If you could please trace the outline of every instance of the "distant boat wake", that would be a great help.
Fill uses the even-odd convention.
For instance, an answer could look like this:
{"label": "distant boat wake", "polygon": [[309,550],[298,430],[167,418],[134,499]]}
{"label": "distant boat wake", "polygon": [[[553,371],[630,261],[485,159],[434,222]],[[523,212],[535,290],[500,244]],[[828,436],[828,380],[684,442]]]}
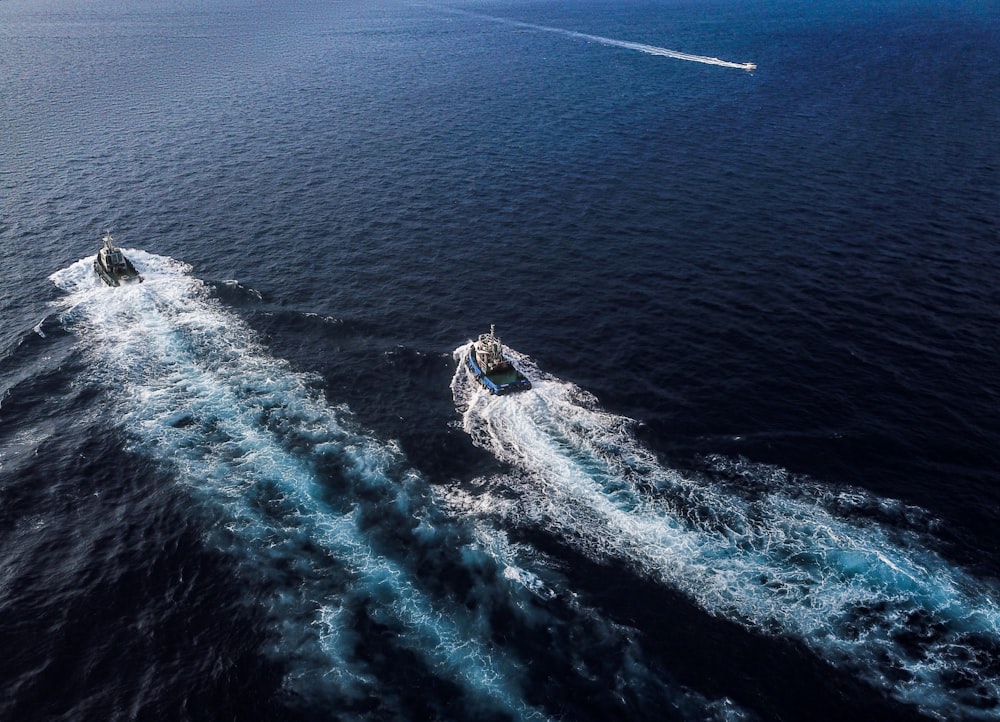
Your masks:
{"label": "distant boat wake", "polygon": [[554,27],[538,25],[509,19],[447,8],[431,5],[436,9],[463,14],[507,25],[541,31],[594,42],[607,46],[618,47],[641,52],[652,55],[723,67],[752,71],[757,69],[756,64],[751,62],[742,63],[724,60],[714,57],[693,54],[651,45],[593,35]]}
{"label": "distant boat wake", "polygon": [[[509,354],[531,379],[534,388],[512,397],[490,397],[472,382],[461,361],[469,345],[454,350],[457,367],[451,387],[463,427],[475,443],[518,471],[512,476],[483,481],[480,493],[453,502],[501,531],[516,526],[554,535],[599,563],[624,562],[638,574],[681,591],[709,613],[763,633],[785,635],[801,640],[821,657],[855,673],[903,701],[946,718],[991,717],[1000,698],[1000,673],[991,660],[1000,641],[1000,607],[996,585],[960,570],[936,553],[925,531],[898,521],[921,513],[859,491],[830,489],[805,479],[791,479],[782,470],[738,461],[715,460],[716,469],[702,478],[689,478],[667,467],[633,437],[631,420],[602,411],[594,398],[578,388],[540,372],[527,358],[509,349]],[[971,681],[966,692],[955,691],[952,677]]]}

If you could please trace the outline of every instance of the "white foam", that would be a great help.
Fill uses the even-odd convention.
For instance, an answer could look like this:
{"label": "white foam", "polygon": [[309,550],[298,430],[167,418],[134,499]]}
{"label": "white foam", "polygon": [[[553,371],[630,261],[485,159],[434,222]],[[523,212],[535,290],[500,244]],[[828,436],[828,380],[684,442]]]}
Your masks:
{"label": "white foam", "polygon": [[595,42],[606,46],[619,47],[652,55],[723,67],[752,71],[757,67],[755,63],[747,62],[742,63],[723,60],[715,57],[692,54],[657,46],[582,33],[565,29],[523,22],[510,19],[451,9],[447,9],[438,7],[437,9],[471,16],[515,27],[519,27],[562,35],[568,37]]}
{"label": "white foam", "polygon": [[[876,523],[842,517],[812,496],[784,493],[779,485],[742,494],[666,469],[630,432],[631,421],[601,410],[594,399],[574,386],[544,375],[525,357],[509,351],[533,380],[533,390],[505,397],[492,397],[473,384],[460,361],[468,345],[455,350],[458,365],[451,385],[464,427],[475,443],[521,471],[492,497],[515,494],[518,502],[479,500],[484,516],[503,517],[505,522],[543,528],[564,538],[592,558],[626,560],[636,571],[683,591],[707,611],[761,631],[777,631],[804,641],[821,655],[853,670],[902,699],[939,714],[980,715],[975,703],[956,696],[942,676],[948,671],[977,674],[984,699],[1000,697],[1000,682],[982,653],[978,665],[955,661],[954,648],[973,643],[977,634],[990,646],[1000,642],[997,587],[954,568],[932,550],[926,538],[898,534]],[[899,640],[917,618],[926,619],[927,639],[905,642]]]}
{"label": "white foam", "polygon": [[[614,675],[614,679],[627,679],[629,688],[645,687],[644,697],[651,690],[662,699],[668,700],[681,717],[721,722],[751,719],[752,715],[727,698],[711,700],[673,680],[661,670],[653,671],[646,662],[641,647],[635,640],[643,636],[636,630],[604,618],[598,610],[586,605],[566,582],[561,563],[525,543],[512,541],[504,526],[507,521],[518,514],[519,500],[499,497],[490,490],[504,484],[505,478],[499,476],[484,480],[476,491],[454,487],[444,490],[443,499],[446,504],[464,517],[472,526],[475,539],[503,570],[505,578],[519,585],[532,595],[546,602],[557,600],[574,613],[578,628],[595,630],[594,635],[609,647],[601,657],[616,658],[621,666]],[[537,604],[519,606],[530,626],[542,628],[552,624],[551,618],[540,612]],[[585,685],[593,684],[593,673],[584,665],[576,669]],[[570,650],[571,656],[576,657],[578,650]]]}
{"label": "white foam", "polygon": [[299,694],[350,699],[378,693],[374,673],[357,653],[356,614],[372,613],[397,631],[399,642],[425,660],[428,670],[465,688],[470,699],[498,707],[517,719],[541,716],[519,697],[517,665],[490,642],[477,617],[460,606],[430,598],[398,562],[377,552],[357,525],[356,500],[338,512],[326,500],[317,464],[332,456],[350,484],[391,487],[406,480],[388,476],[397,452],[354,430],[344,409],[332,409],[310,387],[310,379],[266,354],[242,322],[211,298],[202,282],[188,276],[185,264],[134,249],[125,251],[145,277],[145,283],[106,288],[93,273],[91,256],[50,277],[68,294],[62,303],[64,320],[78,333],[91,359],[93,372],[105,381],[125,428],[134,436],[137,450],[161,460],[224,525],[211,539],[244,556],[244,565],[275,590],[267,603],[282,640],[278,649],[292,667],[288,682]]}

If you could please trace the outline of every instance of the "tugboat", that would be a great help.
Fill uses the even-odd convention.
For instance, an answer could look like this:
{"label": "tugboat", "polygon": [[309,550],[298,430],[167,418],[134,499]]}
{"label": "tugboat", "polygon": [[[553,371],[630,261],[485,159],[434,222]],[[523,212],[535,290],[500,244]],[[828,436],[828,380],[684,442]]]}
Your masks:
{"label": "tugboat", "polygon": [[99,251],[94,262],[95,270],[108,286],[118,286],[123,282],[142,282],[143,278],[138,272],[133,264],[114,243],[110,233],[105,233],[102,239],[104,245]]}
{"label": "tugboat", "polygon": [[531,383],[503,354],[502,345],[499,338],[495,335],[493,324],[489,333],[480,335],[478,340],[472,344],[466,363],[470,372],[477,381],[493,395],[504,395],[530,389]]}

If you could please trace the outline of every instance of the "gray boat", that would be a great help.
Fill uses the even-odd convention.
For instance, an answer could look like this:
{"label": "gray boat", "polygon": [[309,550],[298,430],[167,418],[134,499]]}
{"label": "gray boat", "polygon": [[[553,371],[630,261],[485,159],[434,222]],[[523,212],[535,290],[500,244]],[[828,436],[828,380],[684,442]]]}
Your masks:
{"label": "gray boat", "polygon": [[118,286],[122,283],[141,282],[143,279],[133,264],[114,243],[110,233],[105,233],[102,239],[103,245],[99,251],[94,262],[95,270],[108,286]]}

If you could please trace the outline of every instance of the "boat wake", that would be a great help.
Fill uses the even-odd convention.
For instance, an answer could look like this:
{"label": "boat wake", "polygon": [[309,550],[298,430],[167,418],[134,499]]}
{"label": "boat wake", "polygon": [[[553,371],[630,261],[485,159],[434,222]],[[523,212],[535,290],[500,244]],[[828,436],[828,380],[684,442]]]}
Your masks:
{"label": "boat wake", "polygon": [[756,64],[751,62],[736,62],[724,60],[714,57],[692,54],[657,46],[587,34],[579,32],[518,21],[510,19],[451,9],[447,9],[451,12],[459,13],[510,26],[535,30],[598,43],[605,46],[618,47],[641,52],[652,55],[729,68],[740,69],[750,71],[756,70]]}
{"label": "boat wake", "polygon": [[[111,391],[116,414],[138,452],[159,461],[185,487],[205,518],[206,541],[239,560],[241,580],[252,579],[248,595],[265,605],[276,641],[268,652],[286,668],[285,687],[307,708],[362,718],[545,719],[545,693],[562,681],[572,689],[593,671],[573,661],[576,649],[554,651],[534,630],[574,627],[561,635],[577,648],[593,629],[595,656],[612,667],[609,677],[624,678],[619,666],[643,670],[641,651],[610,624],[588,618],[586,610],[547,612],[545,604],[563,604],[508,546],[485,544],[464,520],[452,521],[426,481],[406,466],[398,448],[358,429],[348,409],[327,404],[319,381],[268,355],[245,324],[210,293],[184,263],[136,250],[127,251],[145,276],[145,283],[108,289],[94,274],[91,256],[52,275],[53,282],[67,293],[60,303],[62,322],[78,335],[91,372]],[[689,717],[733,720],[742,716],[727,700],[711,701],[648,672],[645,692]],[[527,675],[523,649],[536,645],[532,658],[552,670],[550,676]],[[616,696],[608,708],[613,718],[622,704]],[[502,632],[494,630],[494,617],[506,620]],[[521,638],[516,652],[504,639]]]}
{"label": "boat wake", "polygon": [[116,393],[120,416],[138,449],[168,465],[224,526],[212,540],[244,555],[244,563],[272,593],[267,605],[282,636],[278,653],[289,665],[288,685],[301,696],[336,699],[340,705],[389,703],[384,669],[365,661],[358,629],[374,624],[393,633],[393,643],[424,662],[424,670],[410,675],[444,678],[466,692],[465,704],[524,718],[541,716],[520,698],[518,667],[477,630],[484,622],[475,615],[427,591],[401,560],[380,552],[378,537],[365,529],[379,505],[394,504],[425,518],[415,532],[426,544],[435,537],[432,510],[409,504],[409,494],[421,498],[419,478],[401,467],[396,450],[353,429],[347,410],[328,407],[311,378],[268,356],[240,320],[210,298],[205,285],[188,275],[185,264],[139,251],[128,252],[145,273],[145,284],[111,289],[101,287],[87,258],[51,277],[66,292],[64,320],[83,340],[93,368]]}
{"label": "boat wake", "polygon": [[472,383],[462,363],[468,344],[455,350],[458,366],[451,386],[463,428],[477,444],[516,470],[515,475],[493,479],[465,508],[472,516],[554,534],[596,561],[625,561],[639,574],[681,591],[706,611],[759,632],[797,638],[821,656],[908,703],[941,717],[992,717],[1000,708],[1000,611],[996,586],[953,567],[932,549],[934,541],[916,525],[894,524],[852,512],[880,506],[887,518],[899,504],[853,491],[835,491],[805,480],[790,481],[774,469],[743,463],[738,470],[724,470],[741,483],[712,478],[689,478],[669,468],[634,438],[631,420],[602,411],[594,398],[575,386],[544,375],[523,356],[510,352],[532,380],[534,389],[512,397],[491,397]]}

